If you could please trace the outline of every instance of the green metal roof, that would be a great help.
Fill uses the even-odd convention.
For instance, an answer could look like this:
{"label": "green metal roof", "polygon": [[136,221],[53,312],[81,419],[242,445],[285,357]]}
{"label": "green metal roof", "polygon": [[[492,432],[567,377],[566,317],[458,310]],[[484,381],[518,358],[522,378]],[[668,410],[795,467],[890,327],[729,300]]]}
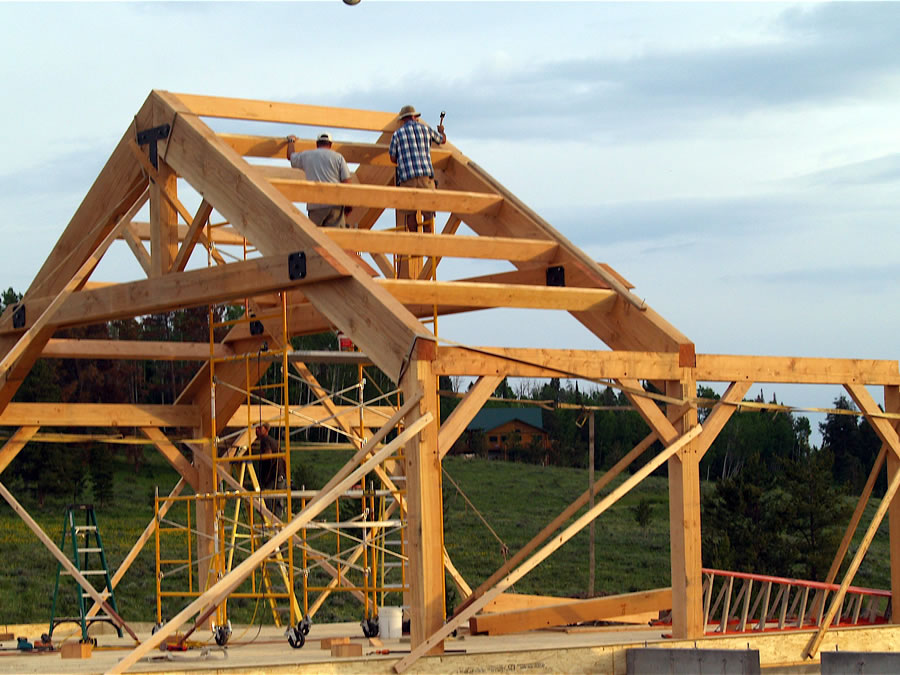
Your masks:
{"label": "green metal roof", "polygon": [[527,408],[483,408],[473,419],[467,427],[467,430],[489,431],[514,420],[518,420],[540,430],[544,430],[542,419],[542,409],[534,407]]}

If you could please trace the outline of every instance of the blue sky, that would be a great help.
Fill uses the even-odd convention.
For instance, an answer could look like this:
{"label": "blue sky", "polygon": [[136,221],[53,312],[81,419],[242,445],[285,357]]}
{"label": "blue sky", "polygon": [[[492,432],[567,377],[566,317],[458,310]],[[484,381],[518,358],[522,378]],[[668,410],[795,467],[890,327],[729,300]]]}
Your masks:
{"label": "blue sky", "polygon": [[[5,235],[0,286],[24,290],[150,89],[390,110],[413,102],[433,124],[444,109],[449,139],[594,258],[609,263],[636,286],[635,292],[694,341],[699,352],[897,359],[898,320],[892,309],[900,275],[895,259],[900,237],[900,3],[694,3],[396,2],[364,0],[355,8],[329,1],[287,3],[0,3],[0,76],[6,105],[0,107],[0,225]],[[498,312],[441,321],[442,334],[465,343],[594,348],[598,341],[573,320],[541,312]],[[828,406],[839,390],[807,387],[778,390],[788,404]],[[100,269],[109,279],[120,273],[114,264]],[[482,272],[474,267],[447,269],[462,275]]]}

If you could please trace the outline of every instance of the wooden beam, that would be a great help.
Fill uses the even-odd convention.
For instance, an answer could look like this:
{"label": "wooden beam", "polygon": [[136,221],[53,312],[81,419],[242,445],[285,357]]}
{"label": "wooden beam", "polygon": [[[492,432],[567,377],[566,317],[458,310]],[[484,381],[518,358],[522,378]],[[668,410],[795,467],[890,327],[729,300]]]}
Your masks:
{"label": "wooden beam", "polygon": [[159,428],[155,427],[142,427],[141,431],[157,448],[166,459],[179,473],[181,477],[191,486],[195,493],[199,493],[199,481],[197,468],[193,465],[187,459]]}
{"label": "wooden beam", "polygon": [[[166,342],[131,340],[79,339],[64,338],[51,338],[41,353],[41,358],[56,358],[116,360],[206,361],[210,358],[210,347],[209,343]],[[217,359],[234,355],[234,351],[224,345],[215,344],[213,354]]]}
{"label": "wooden beam", "polygon": [[[825,579],[824,583],[829,584],[834,583],[860,521],[867,505],[875,484],[884,466],[887,453],[887,445],[883,442],[855,508]],[[893,474],[889,467],[889,481]],[[894,457],[892,452],[890,457]]]}
{"label": "wooden beam", "polygon": [[[212,228],[212,242],[217,245],[221,246],[225,245],[242,247],[244,242],[244,237],[230,226],[220,225]],[[142,241],[149,241],[150,235],[150,223],[141,221],[133,221],[130,226],[134,236]],[[179,224],[177,228],[178,240],[183,241],[188,237],[189,225]],[[205,242],[205,235],[201,233],[198,238],[198,242]]]}
{"label": "wooden beam", "polygon": [[[409,413],[408,422],[424,416],[432,417],[436,422],[426,426],[404,447],[407,511],[407,526],[404,532],[407,543],[410,632],[410,643],[414,648],[440,628],[446,618],[445,607],[443,542],[443,513],[441,483],[441,463],[438,440],[439,403],[436,390],[437,379],[432,372],[429,361],[422,345],[416,344],[410,364],[401,383],[405,399],[420,398],[418,408]],[[443,642],[437,642],[429,647],[429,653],[443,653]]]}
{"label": "wooden beam", "polygon": [[900,437],[891,422],[885,418],[877,416],[882,411],[864,386],[859,384],[845,384],[845,388],[876,433],[898,458],[900,455]]}
{"label": "wooden beam", "polygon": [[126,224],[122,229],[121,236],[127,244],[147,277],[151,276],[152,270],[151,258],[145,247],[136,234],[132,224]]}
{"label": "wooden beam", "polygon": [[[698,443],[695,439],[683,445],[682,450],[668,459],[671,576],[672,584],[672,633],[677,639],[702,638],[705,628],[703,622],[700,487]],[[699,428],[696,406],[690,405],[686,408],[667,405],[668,419],[674,427],[683,433]],[[681,379],[666,382],[666,393],[669,397],[689,401],[696,395],[696,382],[693,378],[691,369],[685,368]]]}
{"label": "wooden beam", "polygon": [[294,177],[290,178],[265,167],[253,168],[291,202],[342,204],[346,206],[360,207],[390,208],[462,213],[488,213],[497,209],[502,201],[501,196],[472,192],[358,184],[328,183],[310,181]]}
{"label": "wooden beam", "polygon": [[158,427],[198,427],[201,414],[200,408],[190,405],[112,404],[78,403],[10,403],[0,415],[0,426],[40,426],[131,427],[137,426]]}
{"label": "wooden beam", "polygon": [[672,605],[672,588],[661,588],[657,589],[579,600],[574,600],[544,607],[515,610],[474,616],[470,620],[470,630],[472,634],[503,635],[558,626],[563,626],[594,621],[616,621],[618,617],[647,612],[668,611]]}
{"label": "wooden beam", "polygon": [[[158,195],[184,220],[185,224],[194,224],[194,218],[177,196],[175,186],[165,181],[165,174],[162,168],[158,170],[151,164],[148,158],[138,147],[136,143],[132,143],[131,148],[151,182],[157,189]],[[167,245],[172,250],[164,255],[170,259],[166,271],[173,267],[180,239],[179,234],[179,225],[176,217],[167,227],[165,233]],[[209,247],[211,257],[217,264],[222,265],[226,264],[225,260],[215,247],[211,247],[201,228],[192,232],[189,225],[185,240],[194,238],[205,246]],[[155,234],[153,219],[151,217],[150,230],[151,250],[153,246],[154,238],[160,235]],[[200,214],[205,207],[201,204]]]}
{"label": "wooden beam", "polygon": [[[892,607],[900,606],[900,497],[895,496],[888,508],[889,528],[889,552],[892,602]],[[894,413],[900,413],[900,386],[885,386],[884,391],[885,412]],[[890,483],[900,472],[900,459],[893,453],[888,453],[884,443],[879,454],[879,458],[887,456],[887,478]],[[900,429],[900,421],[893,419],[892,424],[895,431]]]}
{"label": "wooden beam", "polygon": [[[631,293],[614,275],[610,274],[582,251],[565,238],[546,221],[526,205],[482,168],[473,162],[468,161],[464,163],[464,170],[469,171],[476,180],[483,181],[486,185],[485,189],[503,196],[506,202],[528,218],[541,230],[543,235],[559,243],[561,248],[590,275],[602,280],[604,284],[613,290],[623,299],[636,308],[642,310],[646,308],[644,301]],[[680,339],[681,335],[672,335]]]}
{"label": "wooden beam", "polygon": [[[73,293],[60,300],[56,310],[47,321],[52,329],[67,326],[82,325],[207,304],[225,302],[293,287],[340,279],[344,275],[326,259],[312,251],[306,251],[306,276],[291,279],[288,255],[276,255],[237,262],[211,268],[206,268]],[[27,305],[29,312],[42,312],[43,300]]]}
{"label": "wooden beam", "polygon": [[[360,165],[354,173],[353,180],[362,184],[385,185],[395,185],[395,167],[368,165]],[[359,229],[371,229],[383,213],[383,209],[377,208],[370,208],[365,210],[357,209],[350,214],[348,221],[351,227],[355,226]],[[391,142],[394,125],[382,131],[375,144],[387,145]]]}
{"label": "wooden beam", "polygon": [[374,253],[370,255],[376,264],[379,270],[385,278],[393,278],[395,274],[393,266],[388,258],[384,254],[378,253]]}
{"label": "wooden beam", "polygon": [[718,435],[737,409],[737,404],[741,402],[751,386],[753,382],[740,382],[731,384],[707,417],[704,423],[704,430],[698,438],[696,443],[697,447],[696,452],[701,460]]}
{"label": "wooden beam", "polygon": [[437,172],[442,186],[464,190],[493,192],[505,197],[498,214],[487,216],[472,213],[463,217],[469,227],[481,235],[498,236],[516,236],[539,239],[544,238],[557,242],[560,246],[557,262],[565,266],[567,282],[578,286],[603,286],[614,288],[619,295],[612,305],[585,312],[573,312],[573,316],[612,348],[641,351],[679,351],[682,345],[692,348],[690,340],[628,290],[616,277],[587,256],[480,167],[456,150],[445,171]]}
{"label": "wooden beam", "polygon": [[39,430],[40,426],[23,426],[17,429],[13,434],[0,449],[0,474],[4,471],[12,461],[24,447]]}
{"label": "wooden beam", "polygon": [[[290,424],[292,429],[320,423],[324,420],[329,420],[325,423],[342,428],[349,433],[359,422],[360,408],[356,406],[325,404],[323,399],[323,404],[291,406]],[[279,406],[253,403],[249,407],[242,404],[226,423],[226,428],[247,426],[248,415],[254,426],[261,419],[273,426],[284,426],[284,409]],[[391,406],[367,406],[362,409],[363,413],[363,425],[367,428],[379,428],[395,411]],[[298,367],[303,364],[291,364]]]}
{"label": "wooden beam", "polygon": [[[212,206],[204,199],[201,203],[183,239],[182,245],[172,265],[171,271],[180,272],[184,270],[192,252],[194,247],[199,240],[203,229],[207,222],[212,211]],[[175,234],[178,235],[177,229]]]}
{"label": "wooden beam", "polygon": [[900,384],[900,370],[897,360],[845,359],[799,357],[697,354],[696,372],[698,381],[733,381],[746,380],[763,383],[856,384],[880,385]]}
{"label": "wooden beam", "polygon": [[472,376],[504,373],[512,377],[581,377],[585,379],[617,379],[628,378],[651,379],[664,379],[678,374],[677,355],[672,353],[552,349],[507,348],[489,347],[452,347],[440,346],[434,364],[435,372],[440,375],[467,375]]}
{"label": "wooden beam", "polygon": [[[440,257],[432,256],[425,264],[418,278],[424,280],[436,277],[435,271],[441,260]],[[455,235],[462,221],[458,214],[450,214],[442,230],[441,235],[446,236]]]}
{"label": "wooden beam", "polygon": [[[150,251],[152,277],[160,276],[167,273],[171,268],[178,251],[177,229],[178,215],[174,207],[172,198],[177,194],[177,175],[162,158],[158,158],[158,165],[150,185],[151,198],[150,203],[151,242]],[[152,173],[154,168],[147,160],[145,168]],[[142,161],[146,158],[138,148],[139,157]],[[137,145],[133,143],[132,148],[137,150]]]}
{"label": "wooden beam", "polygon": [[124,222],[120,227],[121,234],[119,236],[125,240],[146,275],[150,276],[152,272],[152,265],[150,256],[145,248],[135,236],[131,228],[131,222],[150,197],[151,190],[148,186],[141,196],[123,217]]}
{"label": "wooden beam", "polygon": [[496,388],[503,380],[506,375],[498,374],[496,375],[481,376],[468,391],[465,397],[455,408],[441,426],[438,437],[438,445],[441,459],[446,455],[474,417],[493,394]]}
{"label": "wooden beam", "polygon": [[529,240],[509,238],[435,234],[424,236],[418,233],[327,228],[325,232],[341,247],[348,250],[422,256],[428,255],[435,256],[514,261],[549,262],[556,253],[557,244],[544,240]]}
{"label": "wooden beam", "polygon": [[[681,372],[677,354],[670,352],[653,352],[501,348],[495,347],[440,347],[434,368],[439,375],[479,375],[499,372],[501,364],[511,377],[557,377],[562,374],[589,379],[620,379],[624,377],[652,380],[677,379]],[[900,384],[900,371],[895,360],[826,359],[801,357],[717,355],[697,354],[697,380],[705,382],[796,383],[822,384],[831,383]]]}
{"label": "wooden beam", "polygon": [[501,594],[496,597],[483,608],[484,613],[495,613],[550,606],[565,603],[573,600],[568,597],[535,595],[530,594],[510,592]]}
{"label": "wooden beam", "polygon": [[466,597],[472,593],[472,589],[458,570],[453,563],[445,547],[443,548],[444,566],[458,590],[461,597]]}
{"label": "wooden beam", "polygon": [[[186,107],[189,112],[201,116],[231,119],[239,119],[334,128],[344,128],[377,131],[392,131],[399,126],[397,114],[391,113],[352,109],[236,98],[205,96],[178,93],[174,94]],[[173,95],[157,89],[154,93],[161,95]]]}
{"label": "wooden beam", "polygon": [[266,559],[335,500],[344,491],[367,474],[376,465],[392,454],[425,426],[433,421],[429,414],[408,427],[393,440],[376,451],[375,448],[381,439],[367,443],[362,452],[366,454],[374,452],[369,460],[352,470],[338,472],[307,505],[301,512],[263,544],[256,551],[209,588],[107,672],[111,675],[122,673],[160,644],[205,606],[218,606],[232,592]]}
{"label": "wooden beam", "polygon": [[593,486],[593,490],[589,489],[584,492],[536,535],[456,608],[454,619],[473,602],[482,596],[519,564],[532,552],[568,521],[583,507],[588,504],[592,493],[596,495],[626,469],[634,460],[645,452],[658,438],[654,430],[647,436],[596,481]]}
{"label": "wooden beam", "polygon": [[[353,340],[389,376],[398,377],[409,349],[415,337],[428,338],[428,333],[407,310],[382,289],[378,288],[358,265],[270,185],[256,173],[250,165],[222,142],[201,122],[189,115],[181,115],[165,145],[166,160],[225,217],[265,255],[272,255],[285,250],[313,250],[330,260],[336,269],[349,271],[349,277],[327,284],[318,284],[307,289],[306,295],[319,311]],[[186,105],[176,97],[155,91],[158,105],[173,112],[184,112]]]}
{"label": "wooden beam", "polygon": [[492,599],[505,591],[578,533],[589,523],[605,511],[671,457],[682,450],[684,446],[692,441],[701,430],[699,425],[689,431],[634,473],[619,486],[571,524],[551,541],[515,570],[509,574],[490,590],[445,624],[425,641],[412,649],[411,653],[403,658],[394,665],[395,672],[400,673],[405,672],[417,660],[478,612]]}
{"label": "wooden beam", "polygon": [[[286,148],[285,137],[271,137],[224,133],[218,133],[217,136],[240,155],[246,156],[284,159]],[[389,143],[363,143],[343,142],[335,140],[330,149],[342,155],[348,163],[373,166],[387,167],[393,172],[395,164],[389,158]],[[432,165],[442,168],[450,158],[451,153],[439,147],[431,148]],[[295,150],[299,152],[317,148],[316,140],[299,138],[295,143]]]}
{"label": "wooden beam", "polygon": [[[310,386],[317,398],[321,400],[326,410],[332,415],[339,414],[341,408],[333,403],[331,398],[312,373],[304,363],[291,362],[293,367],[304,381]],[[385,462],[384,466],[375,466],[375,472],[386,488],[393,493],[395,500],[393,504],[408,516],[408,507],[405,495],[394,483],[394,476],[387,474],[392,462]],[[444,567],[463,593],[468,594],[471,590],[452,562],[444,548],[443,557]],[[347,421],[343,415],[339,415],[336,420],[343,430],[348,433],[351,441],[358,448],[362,448],[362,441],[358,439],[352,428],[352,424]],[[348,562],[351,563],[363,553],[365,547],[361,545],[356,548]],[[328,591],[324,591],[316,601],[310,611],[320,606],[327,596]],[[336,576],[329,588],[335,586],[339,580]],[[373,410],[373,406],[366,406],[365,411]],[[389,416],[385,414],[382,421]],[[358,418],[358,411],[354,411]]]}
{"label": "wooden beam", "polygon": [[102,596],[88,581],[76,567],[54,543],[33,518],[27,512],[2,483],[0,483],[0,494],[57,560],[61,565],[96,603],[100,604],[115,623],[124,629],[138,642],[138,638],[134,632]]}
{"label": "wooden beam", "polygon": [[460,281],[445,282],[404,279],[376,279],[377,283],[388,290],[396,299],[402,302],[486,308],[509,307],[541,309],[582,310],[601,306],[614,300],[616,294],[611,290],[558,287],[544,287],[464,282]]}
{"label": "wooden beam", "polygon": [[667,445],[680,436],[679,432],[666,417],[655,401],[647,397],[632,393],[636,391],[643,391],[640,380],[622,379],[618,381],[624,389],[625,395],[651,429],[655,431],[663,443]]}

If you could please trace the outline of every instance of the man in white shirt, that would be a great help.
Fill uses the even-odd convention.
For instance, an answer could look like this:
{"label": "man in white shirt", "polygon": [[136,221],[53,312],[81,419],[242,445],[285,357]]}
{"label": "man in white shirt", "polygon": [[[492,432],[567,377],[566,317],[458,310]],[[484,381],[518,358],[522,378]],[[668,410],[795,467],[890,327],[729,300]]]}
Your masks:
{"label": "man in white shirt", "polygon": [[[344,157],[331,149],[333,140],[329,133],[323,133],[316,139],[316,149],[302,152],[295,152],[296,137],[292,135],[287,137],[286,155],[292,167],[304,170],[307,180],[320,182],[339,183],[350,183],[350,170]],[[346,228],[345,214],[350,212],[351,208],[336,205],[307,203],[308,217],[318,226]]]}

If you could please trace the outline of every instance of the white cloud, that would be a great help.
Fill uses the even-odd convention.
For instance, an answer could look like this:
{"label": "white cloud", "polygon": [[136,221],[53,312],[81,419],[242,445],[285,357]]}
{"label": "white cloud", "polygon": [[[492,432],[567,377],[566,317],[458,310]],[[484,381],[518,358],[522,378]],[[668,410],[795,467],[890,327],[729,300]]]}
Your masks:
{"label": "white cloud", "polygon": [[[6,238],[1,285],[24,289],[151,89],[391,110],[413,102],[432,123],[443,109],[450,139],[572,240],[637,284],[636,292],[707,352],[892,357],[897,324],[888,308],[898,280],[893,270],[900,160],[900,5],[893,3],[555,3],[363,2],[351,9],[334,0],[315,3],[0,3],[0,76],[7,104],[0,112],[0,226]],[[517,340],[532,346],[596,346],[596,340],[574,320],[527,312],[448,319],[441,326],[474,342],[485,329],[497,345]]]}

